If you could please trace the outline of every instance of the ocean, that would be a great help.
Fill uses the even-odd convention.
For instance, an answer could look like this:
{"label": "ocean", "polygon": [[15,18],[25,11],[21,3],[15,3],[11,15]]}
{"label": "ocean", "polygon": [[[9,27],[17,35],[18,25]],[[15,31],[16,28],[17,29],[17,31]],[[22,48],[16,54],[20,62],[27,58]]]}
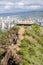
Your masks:
{"label": "ocean", "polygon": [[22,18],[22,16],[25,17],[23,16],[27,17],[25,16],[29,17],[27,16],[35,17],[33,16],[39,17],[43,17],[43,11],[37,12],[34,11],[30,12],[25,12],[13,13],[0,13],[0,16],[9,16],[16,15],[20,15]]}

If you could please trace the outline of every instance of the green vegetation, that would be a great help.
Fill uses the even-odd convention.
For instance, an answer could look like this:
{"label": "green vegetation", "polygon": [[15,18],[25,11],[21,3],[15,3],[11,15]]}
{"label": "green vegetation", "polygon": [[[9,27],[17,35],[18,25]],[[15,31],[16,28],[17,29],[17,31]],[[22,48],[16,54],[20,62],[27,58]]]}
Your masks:
{"label": "green vegetation", "polygon": [[0,45],[6,45],[10,43],[10,41],[9,34],[12,38],[12,34],[14,34],[18,31],[19,27],[17,26],[15,27],[13,27],[9,30],[1,33],[0,36]]}
{"label": "green vegetation", "polygon": [[[41,30],[41,27],[35,24],[30,27],[27,27],[25,28],[26,30],[24,34],[24,38],[25,39],[21,40],[21,49],[18,53],[23,56],[23,57],[26,62],[26,65],[43,65],[43,37],[41,33],[40,34]],[[30,36],[38,42],[34,43],[34,41],[32,42],[27,38],[26,37],[26,36],[30,37]],[[21,64],[24,65],[25,65],[25,64]],[[24,61],[24,63],[25,63],[25,62]]]}
{"label": "green vegetation", "polygon": [[[24,39],[20,41],[21,47],[20,51],[17,52],[19,53],[17,54],[22,55],[23,59],[23,62],[19,65],[43,65],[43,27],[39,26],[35,24],[34,24],[31,26],[24,27],[25,29],[25,31],[23,35],[24,37]],[[19,28],[18,26],[16,27],[14,29],[14,27],[9,30],[10,31],[4,32],[0,35],[0,45],[5,45],[9,43],[9,40],[7,36],[10,34],[12,38],[12,34],[14,34],[16,30],[17,32]],[[29,39],[28,37],[33,37],[32,38],[32,40],[35,39],[36,42],[32,41],[31,40],[31,38]],[[4,53],[2,52],[4,51],[0,51],[0,54]]]}
{"label": "green vegetation", "polygon": [[0,50],[0,55],[4,53],[4,51],[2,50]]}
{"label": "green vegetation", "polygon": [[6,31],[7,32],[2,32],[0,36],[0,43],[1,45],[5,45],[7,40],[7,38],[6,37],[8,32]]}

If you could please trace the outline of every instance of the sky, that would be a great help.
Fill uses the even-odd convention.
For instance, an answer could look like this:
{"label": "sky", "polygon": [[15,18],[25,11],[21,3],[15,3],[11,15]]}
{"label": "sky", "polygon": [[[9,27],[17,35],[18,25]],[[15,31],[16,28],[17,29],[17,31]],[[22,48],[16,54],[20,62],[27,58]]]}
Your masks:
{"label": "sky", "polygon": [[43,11],[43,0],[0,0],[0,13],[13,13],[18,12],[31,11]]}

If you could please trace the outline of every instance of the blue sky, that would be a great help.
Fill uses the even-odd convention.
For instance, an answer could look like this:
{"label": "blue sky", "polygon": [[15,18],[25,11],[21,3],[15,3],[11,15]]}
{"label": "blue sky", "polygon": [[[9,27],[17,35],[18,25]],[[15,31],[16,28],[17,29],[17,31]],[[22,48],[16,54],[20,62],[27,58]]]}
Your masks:
{"label": "blue sky", "polygon": [[39,10],[43,11],[43,0],[0,0],[0,13],[8,13],[13,12],[11,13],[16,12],[29,11],[39,11]]}

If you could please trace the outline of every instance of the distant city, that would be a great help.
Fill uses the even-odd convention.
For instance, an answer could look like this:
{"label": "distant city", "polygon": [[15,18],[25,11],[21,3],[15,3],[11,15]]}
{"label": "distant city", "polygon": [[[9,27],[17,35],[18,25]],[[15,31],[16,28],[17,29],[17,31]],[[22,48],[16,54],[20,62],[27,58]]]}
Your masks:
{"label": "distant city", "polygon": [[27,15],[29,16],[25,15],[21,16],[23,15],[13,15],[9,16],[0,16],[0,30],[6,30],[14,26],[15,24],[16,26],[16,23],[23,21],[21,22],[25,21],[23,22],[27,21],[31,21],[37,23],[39,25],[43,26],[43,17],[37,17],[39,16],[33,17],[35,16],[31,16]]}

